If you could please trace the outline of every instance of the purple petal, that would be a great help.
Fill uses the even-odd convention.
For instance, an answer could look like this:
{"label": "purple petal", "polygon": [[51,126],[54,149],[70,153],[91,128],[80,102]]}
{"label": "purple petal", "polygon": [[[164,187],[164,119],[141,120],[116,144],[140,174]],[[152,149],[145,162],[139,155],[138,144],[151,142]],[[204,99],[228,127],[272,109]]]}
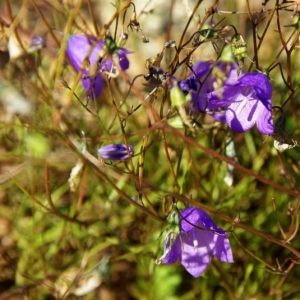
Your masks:
{"label": "purple petal", "polygon": [[188,207],[181,211],[180,215],[181,223],[181,227],[183,234],[195,229],[195,224],[196,226],[201,219],[202,215],[202,213],[206,214],[203,211],[197,208],[193,207]]}
{"label": "purple petal", "polygon": [[230,263],[234,262],[232,253],[229,240],[227,237],[226,233],[222,234],[220,234],[214,233],[214,247],[212,250],[212,252],[220,261]]}
{"label": "purple petal", "polygon": [[111,58],[103,58],[102,63],[101,61],[101,66],[100,68],[101,72],[113,72],[113,62]]}
{"label": "purple petal", "polygon": [[195,71],[191,73],[191,75],[195,73],[196,73],[197,77],[201,80],[205,79],[203,77],[207,75],[209,71],[210,71],[213,64],[213,62],[211,61],[200,61],[196,63],[195,63],[193,67],[193,71]]}
{"label": "purple petal", "polygon": [[215,225],[209,215],[205,212],[200,209],[193,207],[188,207],[181,211],[181,223],[182,233],[184,234],[196,228],[195,225],[201,228],[205,229],[213,227]]}
{"label": "purple petal", "polygon": [[93,99],[97,97],[101,92],[103,84],[103,80],[100,74],[98,74],[94,77],[84,77],[87,76],[87,72],[85,69],[83,72],[82,80],[82,84],[85,90],[88,92],[90,99]]}
{"label": "purple petal", "polygon": [[241,77],[238,81],[241,84],[245,86],[252,86],[254,89],[258,98],[261,100],[264,100],[271,99],[272,95],[272,86],[268,78],[265,74],[261,73],[248,73]]}
{"label": "purple petal", "polygon": [[179,258],[180,260],[181,254],[181,242],[179,237],[177,237],[173,246],[171,250],[168,249],[169,245],[168,243],[165,243],[164,248],[164,255],[168,250],[169,252],[164,258],[162,261],[162,263],[166,264],[170,264],[175,263]]}
{"label": "purple petal", "polygon": [[236,84],[234,85],[227,85],[222,88],[216,90],[212,92],[207,94],[207,97],[210,104],[215,106],[216,107],[226,107],[226,108],[235,101],[240,102],[252,91],[251,88],[242,86]]}
{"label": "purple petal", "polygon": [[179,81],[178,84],[179,88],[185,93],[187,94],[190,91],[197,91],[197,81],[194,77]]}
{"label": "purple petal", "polygon": [[125,70],[129,68],[129,61],[127,57],[127,54],[131,53],[131,52],[125,49],[121,48],[118,50],[118,54],[117,54],[119,59],[119,63],[122,70]]}
{"label": "purple petal", "polygon": [[191,104],[195,112],[205,111],[207,109],[211,110],[215,108],[213,107],[208,107],[209,104],[207,100],[207,93],[211,91],[209,82],[205,81],[201,87],[200,86],[198,83],[197,88],[194,92],[192,89],[191,94]]}
{"label": "purple petal", "polygon": [[204,232],[200,232],[197,236],[196,241],[197,239],[197,245],[194,245],[193,241],[193,236],[190,234],[183,234],[182,236],[183,244],[181,258],[181,263],[190,274],[195,277],[199,277],[207,268],[211,260],[211,250],[209,246],[209,241],[207,240],[207,236]]}
{"label": "purple petal", "polygon": [[[264,134],[273,134],[274,131],[273,126],[273,122],[271,112],[271,110],[266,109],[265,105],[259,99],[255,98],[256,94],[252,94],[252,96],[246,97],[241,101],[237,101],[231,104],[226,111],[226,121],[229,127],[233,130],[237,132],[243,132],[249,130],[256,122],[259,131]],[[248,102],[242,102],[246,100]],[[271,102],[271,100],[268,101]]]}
{"label": "purple petal", "polygon": [[226,123],[226,120],[225,111],[218,113],[209,113],[208,115],[210,116],[218,122],[225,123]]}
{"label": "purple petal", "polygon": [[[104,44],[103,40],[97,40],[95,37],[81,34],[73,35],[69,38],[67,45],[66,52],[67,56],[72,64],[76,71],[79,71],[82,65],[83,61],[87,58],[89,59],[91,66],[97,63],[99,59],[99,54],[103,48]],[[88,56],[89,52],[91,54]]]}
{"label": "purple petal", "polygon": [[240,95],[240,100],[234,102],[230,105],[226,111],[226,122],[231,129],[237,132],[244,132],[248,130],[253,127],[256,122],[257,118],[259,114],[259,110],[261,106],[259,99],[245,97],[242,95]]}
{"label": "purple petal", "polygon": [[191,89],[190,89],[192,97],[191,102],[193,109],[197,112],[201,111],[205,111],[207,108],[208,103],[207,102],[207,98],[206,94],[211,91],[213,89],[211,80],[208,77],[203,83],[201,87],[198,81],[198,80],[203,81],[210,71],[213,64],[213,62],[211,61],[198,61],[193,67],[193,71],[190,75],[191,78],[193,78],[195,73],[196,73],[198,79],[194,79],[194,84],[197,84]]}
{"label": "purple petal", "polygon": [[[268,135],[274,134],[274,126],[272,116],[271,109],[266,109],[265,105],[261,110],[260,115],[257,120],[256,122],[258,130],[262,133]],[[271,106],[271,99],[269,99],[270,104]]]}
{"label": "purple petal", "polygon": [[256,93],[257,97],[260,101],[261,105],[259,105],[259,112],[258,117],[256,121],[258,129],[261,133],[268,134],[274,134],[274,126],[272,116],[272,104],[271,100],[272,94],[272,86],[268,78],[265,74],[261,73],[249,73],[240,78],[239,81],[242,84],[246,86],[252,86]]}

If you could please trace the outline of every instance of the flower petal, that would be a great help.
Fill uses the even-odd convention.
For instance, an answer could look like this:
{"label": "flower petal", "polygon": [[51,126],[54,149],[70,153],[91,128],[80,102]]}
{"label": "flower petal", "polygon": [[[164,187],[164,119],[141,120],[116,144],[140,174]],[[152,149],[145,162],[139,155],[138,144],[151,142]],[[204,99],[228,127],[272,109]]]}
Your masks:
{"label": "flower petal", "polygon": [[188,207],[181,211],[181,224],[182,232],[183,234],[195,229],[195,225],[205,229],[210,227],[214,225],[213,221],[212,220],[208,214],[200,209],[193,207]]}
{"label": "flower petal", "polygon": [[131,53],[131,52],[125,49],[121,48],[118,50],[118,54],[117,54],[119,59],[119,63],[122,70],[125,70],[129,68],[129,61],[126,54]]}
{"label": "flower petal", "polygon": [[205,229],[209,229],[215,227],[219,228],[214,224],[214,223],[210,216],[207,213],[200,209],[193,207],[188,207],[183,210],[182,210],[180,215],[181,219],[181,223],[182,233],[184,234],[192,230],[199,229],[201,233],[201,229],[198,228],[203,228],[204,230],[202,231],[206,232]]}
{"label": "flower petal", "polygon": [[208,82],[204,82],[202,86],[200,88],[200,85],[198,83],[196,90],[191,90],[191,104],[194,110],[194,111],[198,112],[202,111],[202,112],[206,110],[206,109],[211,110],[215,108],[213,107],[208,107],[209,104],[207,100],[207,93],[211,91],[210,89],[210,85]]}
{"label": "flower petal", "polygon": [[223,123],[226,123],[225,109],[223,112],[217,113],[219,112],[213,113],[209,113],[208,115],[212,117],[215,121]]}
{"label": "flower petal", "polygon": [[[231,104],[226,111],[226,122],[230,128],[234,131],[239,132],[244,132],[248,130],[253,127],[257,119],[259,112],[256,110],[259,105],[259,100],[252,99],[250,102],[250,99],[245,98],[241,101],[238,101]],[[243,104],[243,100],[248,102],[247,103]],[[240,109],[244,104],[245,105],[241,110]]]}
{"label": "flower petal", "polygon": [[216,107],[227,107],[232,103],[236,101],[238,102],[243,100],[246,95],[250,92],[249,87],[240,86],[237,84],[233,85],[228,85],[223,88],[218,89],[212,92],[207,94],[208,102]]}
{"label": "flower petal", "polygon": [[206,76],[211,69],[212,65],[213,65],[213,61],[200,61],[196,63],[195,63],[193,67],[193,71],[195,71],[191,73],[191,75],[196,73],[197,76],[201,81],[205,75]]}
{"label": "flower petal", "polygon": [[[167,264],[171,264],[176,262],[181,256],[181,242],[179,237],[177,237],[172,248],[173,249],[169,249],[169,244],[167,243],[165,243],[164,249],[164,253],[165,257],[163,258],[162,263]],[[168,253],[166,252],[169,251]]]}
{"label": "flower petal", "polygon": [[[76,71],[79,71],[83,62],[85,58],[89,59],[91,66],[97,63],[99,58],[99,54],[103,48],[104,44],[103,40],[98,40],[92,36],[81,34],[71,35],[67,43],[66,52],[67,56],[72,64]],[[87,58],[87,56],[90,51],[90,54]]]}
{"label": "flower petal", "polygon": [[231,263],[233,262],[233,257],[230,245],[229,238],[228,240],[227,235],[224,231],[224,234],[219,234],[216,232],[215,234],[214,232],[214,237],[215,245],[213,249],[212,248],[212,252],[220,261],[224,262]]}
{"label": "flower petal", "polygon": [[113,72],[114,69],[113,68],[114,66],[112,58],[103,58],[101,62],[100,67],[101,72],[109,72],[107,73]]}
{"label": "flower petal", "polygon": [[182,80],[178,82],[178,85],[182,91],[186,94],[190,91],[197,91],[197,80],[193,77],[191,78],[187,78],[189,79]]}
{"label": "flower petal", "polygon": [[267,135],[274,134],[274,125],[272,117],[272,104],[271,99],[262,99],[260,103],[259,113],[258,117],[256,121],[257,127],[260,132]]}
{"label": "flower petal", "polygon": [[197,239],[198,245],[194,245],[192,235],[187,233],[182,235],[183,245],[182,244],[181,263],[185,268],[191,275],[195,277],[199,277],[207,268],[211,260],[211,250],[207,242],[205,233],[201,235],[203,236],[198,236]]}
{"label": "flower petal", "polygon": [[94,77],[84,77],[87,76],[87,72],[85,69],[83,72],[82,80],[82,84],[85,90],[88,92],[90,99],[93,99],[97,97],[101,92],[103,84],[103,82],[102,78],[100,74],[98,74]]}
{"label": "flower petal", "polygon": [[265,74],[256,72],[257,73],[253,72],[254,73],[250,73],[246,74],[239,79],[238,82],[242,85],[250,87],[251,86],[253,87],[255,91],[257,96],[260,100],[264,100],[269,99],[272,97],[272,86],[268,78]]}

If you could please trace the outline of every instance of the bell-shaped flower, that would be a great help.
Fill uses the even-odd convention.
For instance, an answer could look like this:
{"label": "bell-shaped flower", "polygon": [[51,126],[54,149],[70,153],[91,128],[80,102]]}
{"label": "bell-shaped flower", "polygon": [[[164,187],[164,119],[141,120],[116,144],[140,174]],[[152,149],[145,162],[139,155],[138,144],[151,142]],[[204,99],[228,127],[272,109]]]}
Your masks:
{"label": "bell-shaped flower", "polygon": [[171,264],[179,260],[188,272],[194,277],[198,277],[206,270],[209,265],[213,255],[223,262],[232,263],[233,259],[229,240],[225,231],[219,227],[215,225],[209,215],[200,209],[193,207],[186,207],[180,214],[175,211],[173,211],[169,220],[171,224],[171,230],[168,231],[165,237],[164,244],[164,255],[156,261],[156,263]]}
{"label": "bell-shaped flower", "polygon": [[128,149],[125,144],[109,144],[111,145],[102,146],[98,151],[98,155],[104,159],[113,160],[124,160],[132,156],[134,153],[133,147],[130,145],[128,145]]}
{"label": "bell-shaped flower", "polygon": [[66,54],[75,70],[78,72],[82,69],[82,84],[91,99],[93,99],[99,95],[102,89],[103,84],[103,80],[101,76],[101,72],[116,73],[115,65],[112,57],[116,54],[119,62],[119,65],[122,70],[126,70],[129,66],[129,62],[126,55],[131,52],[123,48],[115,47],[113,52],[110,52],[110,50],[107,46],[106,40],[98,39],[93,36],[81,34],[71,35],[68,41],[66,49]]}
{"label": "bell-shaped flower", "polygon": [[269,135],[274,133],[274,126],[272,116],[272,104],[271,100],[272,94],[272,86],[267,76],[262,73],[249,73],[244,75],[234,83],[225,83],[224,87],[213,91],[207,95],[209,103],[225,110],[224,114],[226,123],[233,131],[240,132],[244,132],[253,127],[256,122],[256,124],[258,129],[261,133]]}

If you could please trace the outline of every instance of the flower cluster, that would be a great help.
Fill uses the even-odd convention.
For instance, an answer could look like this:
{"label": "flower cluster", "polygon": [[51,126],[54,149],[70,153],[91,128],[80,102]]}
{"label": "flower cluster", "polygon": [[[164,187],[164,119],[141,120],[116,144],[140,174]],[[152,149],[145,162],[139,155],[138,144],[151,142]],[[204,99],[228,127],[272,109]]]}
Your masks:
{"label": "flower cluster", "polygon": [[68,41],[66,49],[66,54],[70,62],[76,71],[78,72],[82,69],[82,83],[83,87],[87,92],[90,98],[93,99],[99,95],[102,89],[103,81],[101,74],[103,72],[107,73],[111,76],[117,76],[117,69],[114,62],[114,57],[117,57],[119,66],[123,71],[129,68],[129,61],[127,58],[127,54],[131,52],[123,48],[118,47],[112,39],[108,36],[105,40],[95,38],[97,37],[81,34],[71,35]]}
{"label": "flower cluster", "polygon": [[[192,71],[185,80],[177,81],[175,77],[164,74],[162,84],[171,88],[170,98],[172,105],[176,107],[181,119],[185,118],[184,124],[193,128],[184,106],[186,101],[186,95],[190,93],[190,108],[197,114],[204,112],[208,113],[217,121],[225,123],[235,132],[245,132],[256,124],[259,131],[264,134],[274,134],[274,127],[272,117],[272,86],[266,74],[257,72],[247,73],[242,72],[236,63],[221,61],[214,62],[210,61],[200,61],[193,66]],[[189,207],[180,212],[175,209],[168,218],[168,228],[164,240],[164,254],[156,260],[156,264],[172,264],[178,260],[192,276],[198,277],[207,269],[213,255],[223,262],[233,263],[233,258],[229,241],[226,232],[215,224],[207,213],[195,207]],[[130,66],[127,56],[130,52],[120,46],[127,37],[122,38],[119,45],[108,35],[104,40],[89,35],[79,34],[70,37],[67,44],[66,55],[76,71],[82,74],[82,85],[92,100],[100,94],[103,84],[102,74],[105,73],[112,77],[117,75],[119,70],[125,70]],[[98,155],[104,159],[123,161],[134,155],[134,151],[132,145],[116,144],[102,146],[98,151]],[[157,57],[148,60],[151,75],[158,71],[164,52],[160,52]]]}
{"label": "flower cluster", "polygon": [[209,215],[200,209],[193,207],[188,207],[179,213],[175,211],[172,212],[169,218],[170,228],[165,237],[164,252],[163,256],[156,261],[156,263],[171,264],[179,260],[181,263],[190,274],[195,277],[199,277],[207,268],[211,260],[212,255],[216,256],[220,261],[230,263],[234,262],[229,241],[226,232],[219,227],[215,225]]}
{"label": "flower cluster", "polygon": [[251,73],[245,74],[239,70],[235,63],[228,63],[221,61],[215,63],[208,61],[200,61],[194,65],[193,71],[187,79],[178,83],[179,87],[186,93],[190,92],[191,96],[191,106],[195,112],[207,111],[216,121],[227,123],[232,130],[238,132],[244,132],[253,127],[256,122],[258,130],[262,133],[270,135],[274,133],[274,127],[272,117],[272,104],[271,100],[272,94],[272,86],[267,76],[262,73]]}

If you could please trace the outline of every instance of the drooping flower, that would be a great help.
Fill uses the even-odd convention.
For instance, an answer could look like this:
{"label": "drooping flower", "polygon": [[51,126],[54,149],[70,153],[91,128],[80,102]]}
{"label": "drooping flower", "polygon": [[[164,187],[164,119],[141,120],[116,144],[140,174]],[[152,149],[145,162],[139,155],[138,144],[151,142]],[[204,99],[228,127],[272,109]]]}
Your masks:
{"label": "drooping flower", "polygon": [[68,41],[66,49],[66,54],[71,64],[77,72],[82,68],[82,83],[84,88],[88,93],[89,96],[92,100],[100,94],[103,84],[103,80],[101,76],[101,72],[106,72],[111,75],[116,74],[117,67],[116,69],[113,58],[115,54],[118,59],[119,65],[122,70],[126,70],[129,66],[129,62],[126,55],[131,52],[123,48],[114,47],[112,52],[110,47],[112,43],[107,42],[107,40],[99,39],[93,36],[81,34],[71,35]]}
{"label": "drooping flower", "polygon": [[218,107],[223,107],[225,110],[225,121],[231,129],[237,132],[244,132],[253,127],[256,122],[256,124],[258,129],[261,133],[270,135],[274,133],[274,128],[272,116],[272,104],[271,100],[272,94],[272,86],[267,76],[262,73],[249,73],[244,75],[234,83],[225,83],[224,87],[211,92],[207,95],[209,103]]}
{"label": "drooping flower", "polygon": [[134,153],[133,147],[130,145],[128,145],[128,151],[125,144],[109,144],[111,145],[102,146],[98,151],[98,155],[102,157],[103,159],[114,160],[124,160],[132,156]]}
{"label": "drooping flower", "polygon": [[226,233],[219,227],[215,225],[209,215],[200,209],[193,207],[186,207],[179,215],[175,210],[171,214],[169,220],[171,226],[165,237],[164,252],[163,256],[156,261],[156,263],[173,264],[179,259],[181,263],[190,274],[195,277],[199,277],[207,268],[211,260],[212,255],[216,256],[221,262],[233,263],[233,258],[229,241]]}

